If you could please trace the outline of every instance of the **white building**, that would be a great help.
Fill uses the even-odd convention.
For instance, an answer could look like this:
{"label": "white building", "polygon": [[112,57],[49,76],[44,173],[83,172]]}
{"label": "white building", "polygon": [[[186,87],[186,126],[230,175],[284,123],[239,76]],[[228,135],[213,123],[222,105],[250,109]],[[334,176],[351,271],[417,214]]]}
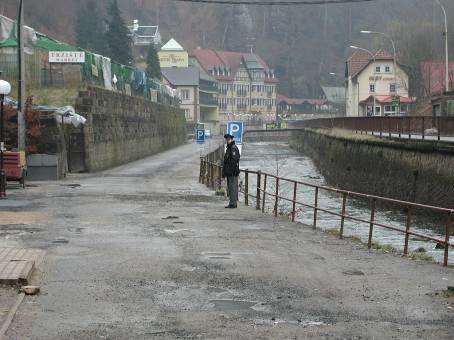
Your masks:
{"label": "white building", "polygon": [[[397,62],[395,73],[394,66],[393,57],[383,50],[376,51],[373,59],[366,51],[355,51],[348,59],[346,63],[347,87],[346,110],[347,116],[368,116],[375,115],[379,116],[386,115],[407,114],[409,109],[409,104],[413,103],[415,99],[409,98],[408,89],[409,79],[407,74]],[[397,107],[392,105],[398,103]]]}
{"label": "white building", "polygon": [[147,46],[153,43],[153,44],[157,46],[161,44],[161,37],[158,26],[140,26],[138,20],[134,20],[132,25],[128,27],[132,38],[134,46]]}

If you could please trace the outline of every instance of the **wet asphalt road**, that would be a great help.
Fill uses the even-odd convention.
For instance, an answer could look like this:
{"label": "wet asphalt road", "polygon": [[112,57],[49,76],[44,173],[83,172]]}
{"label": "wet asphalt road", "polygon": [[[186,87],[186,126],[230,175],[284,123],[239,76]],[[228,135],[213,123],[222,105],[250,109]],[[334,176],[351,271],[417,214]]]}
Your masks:
{"label": "wet asphalt road", "polygon": [[283,339],[298,338],[357,339],[418,338],[449,339],[454,337],[454,300],[434,295],[454,281],[454,271],[437,265],[416,262],[393,255],[369,252],[362,246],[286,220],[276,219],[243,206],[235,211],[223,209],[226,202],[198,183],[198,149],[190,144],[159,155],[98,174],[72,177],[63,182],[41,183],[25,191],[11,190],[9,200],[0,207],[17,217],[20,232],[0,237],[0,244],[20,245],[47,249],[46,258],[33,279],[43,287],[41,295],[25,299],[8,334],[10,339],[161,339],[174,338],[203,339]]}

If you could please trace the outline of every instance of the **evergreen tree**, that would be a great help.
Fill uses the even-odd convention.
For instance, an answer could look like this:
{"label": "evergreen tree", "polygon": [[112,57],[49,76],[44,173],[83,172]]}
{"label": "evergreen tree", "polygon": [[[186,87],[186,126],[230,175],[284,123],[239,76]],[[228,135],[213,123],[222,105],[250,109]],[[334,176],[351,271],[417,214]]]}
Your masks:
{"label": "evergreen tree", "polygon": [[157,51],[153,43],[149,45],[147,52],[147,67],[146,72],[148,76],[154,78],[161,79],[161,71],[160,64],[158,56]]}
{"label": "evergreen tree", "polygon": [[107,24],[108,28],[105,36],[107,44],[108,56],[114,61],[126,65],[130,65],[133,60],[131,49],[132,43],[129,30],[121,16],[120,10],[118,6],[117,0],[112,0],[109,7],[109,18]]}
{"label": "evergreen tree", "polygon": [[88,2],[80,3],[77,15],[75,32],[76,30],[76,40],[77,46],[92,52],[100,54],[105,54],[107,51],[107,47],[105,39],[105,32],[103,22],[97,2],[94,0],[89,0]]}

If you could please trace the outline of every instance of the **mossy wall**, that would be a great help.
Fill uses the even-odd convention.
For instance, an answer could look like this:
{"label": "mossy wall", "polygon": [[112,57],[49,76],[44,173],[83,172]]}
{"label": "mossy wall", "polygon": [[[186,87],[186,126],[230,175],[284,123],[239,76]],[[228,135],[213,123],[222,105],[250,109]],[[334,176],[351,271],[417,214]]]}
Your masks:
{"label": "mossy wall", "polygon": [[291,144],[293,148],[310,156],[325,177],[329,184],[343,189],[388,197],[425,204],[454,208],[454,152],[450,145],[431,142],[398,141],[385,139],[377,140],[358,139],[353,137],[340,137],[331,135],[323,131],[306,129],[292,135]]}
{"label": "mossy wall", "polygon": [[155,103],[141,98],[129,96],[119,93],[91,86],[88,90],[80,92],[76,107],[76,111],[88,118],[84,129],[85,137],[85,163],[88,171],[93,172],[116,166],[146,157],[176,146],[182,144],[186,141],[186,123],[183,112],[178,108]]}

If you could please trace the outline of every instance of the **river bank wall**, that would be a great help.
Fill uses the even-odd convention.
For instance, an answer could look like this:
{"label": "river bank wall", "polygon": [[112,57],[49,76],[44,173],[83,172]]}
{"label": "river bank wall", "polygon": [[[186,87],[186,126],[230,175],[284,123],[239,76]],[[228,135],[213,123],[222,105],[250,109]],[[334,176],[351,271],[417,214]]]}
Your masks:
{"label": "river bank wall", "polygon": [[310,156],[329,184],[347,190],[360,192],[425,204],[454,208],[454,148],[448,144],[425,141],[403,141],[344,135],[337,135],[327,130],[304,129],[297,132],[293,132],[290,141],[290,146],[296,150]]}

